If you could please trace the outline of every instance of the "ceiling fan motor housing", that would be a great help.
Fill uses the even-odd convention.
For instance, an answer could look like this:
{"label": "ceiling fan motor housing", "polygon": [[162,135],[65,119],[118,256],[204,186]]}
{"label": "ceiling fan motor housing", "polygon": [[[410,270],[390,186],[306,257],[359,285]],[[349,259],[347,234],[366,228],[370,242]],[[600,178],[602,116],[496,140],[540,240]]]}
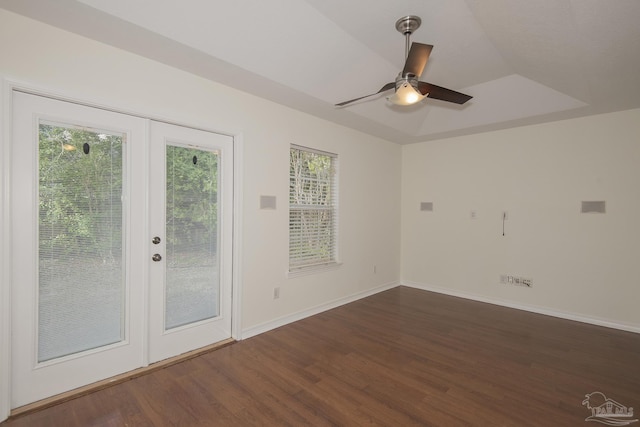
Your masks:
{"label": "ceiling fan motor housing", "polygon": [[406,84],[410,84],[416,91],[419,91],[418,86],[418,79],[415,75],[411,74],[408,74],[404,76],[403,76],[401,72],[396,78],[395,83],[395,89],[396,91],[401,87]]}

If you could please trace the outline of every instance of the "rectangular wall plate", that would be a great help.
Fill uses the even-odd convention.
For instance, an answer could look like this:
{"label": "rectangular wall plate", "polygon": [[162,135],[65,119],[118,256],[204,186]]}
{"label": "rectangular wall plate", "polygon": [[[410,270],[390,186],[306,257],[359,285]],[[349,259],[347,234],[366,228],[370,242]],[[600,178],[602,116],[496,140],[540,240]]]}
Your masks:
{"label": "rectangular wall plate", "polygon": [[581,201],[581,213],[606,213],[606,206],[605,201]]}
{"label": "rectangular wall plate", "polygon": [[429,212],[433,211],[433,202],[421,202],[420,205],[420,211],[429,211]]}
{"label": "rectangular wall plate", "polygon": [[277,209],[276,208],[276,198],[275,196],[271,196],[261,195],[260,198],[260,209],[273,210]]}

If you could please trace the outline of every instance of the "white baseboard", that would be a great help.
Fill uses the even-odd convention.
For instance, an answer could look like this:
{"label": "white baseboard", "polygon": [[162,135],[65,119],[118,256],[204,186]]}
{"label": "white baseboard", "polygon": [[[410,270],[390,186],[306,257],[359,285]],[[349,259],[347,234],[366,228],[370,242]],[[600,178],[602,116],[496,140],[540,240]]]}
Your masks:
{"label": "white baseboard", "polygon": [[636,333],[640,333],[640,325],[628,324],[604,319],[596,318],[568,312],[563,312],[536,306],[516,303],[510,301],[486,297],[470,293],[448,289],[416,282],[406,281],[402,281],[400,285],[448,295],[467,299],[521,310],[555,317],[585,323]]}
{"label": "white baseboard", "polygon": [[385,284],[376,288],[354,294],[322,304],[242,330],[241,335],[237,340],[246,339],[291,323],[358,300],[398,286],[405,286],[467,299],[521,310],[579,322],[637,333],[640,333],[640,325],[629,324],[567,312],[563,312],[546,308],[516,303],[511,301],[485,297],[480,295],[409,281],[402,281]]}
{"label": "white baseboard", "polygon": [[293,322],[297,321],[358,300],[395,287],[399,286],[399,282],[393,282],[378,287],[354,294],[312,307],[308,309],[275,319],[243,330],[240,339],[246,339],[277,328]]}

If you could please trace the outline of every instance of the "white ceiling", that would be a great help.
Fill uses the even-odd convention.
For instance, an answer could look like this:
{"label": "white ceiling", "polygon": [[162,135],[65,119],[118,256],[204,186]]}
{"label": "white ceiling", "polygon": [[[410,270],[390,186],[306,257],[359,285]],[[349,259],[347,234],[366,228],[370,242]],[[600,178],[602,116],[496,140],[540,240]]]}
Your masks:
{"label": "white ceiling", "polygon": [[[593,114],[640,107],[640,0],[241,0],[231,1],[199,0],[0,0],[0,7],[118,47],[317,116],[402,144]],[[412,41],[435,45],[421,80],[471,95],[475,98],[462,106],[431,99],[410,107],[393,106],[381,94],[339,109],[333,104],[378,91],[385,83],[392,82],[404,64],[404,37],[394,29],[397,18],[411,14],[421,16],[422,26],[413,34]]]}

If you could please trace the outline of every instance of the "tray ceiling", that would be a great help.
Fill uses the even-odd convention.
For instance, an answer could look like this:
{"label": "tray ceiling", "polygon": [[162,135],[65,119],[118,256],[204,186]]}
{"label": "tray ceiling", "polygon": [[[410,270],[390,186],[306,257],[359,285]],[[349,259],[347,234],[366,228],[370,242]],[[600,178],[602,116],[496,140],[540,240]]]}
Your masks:
{"label": "tray ceiling", "polygon": [[[0,7],[167,64],[290,107],[401,144],[640,107],[640,2],[633,0],[490,0],[349,0],[247,0],[231,2],[204,0],[161,1],[157,0],[1,0]],[[410,107],[395,107],[381,94],[339,109],[333,104],[374,92],[395,78],[404,64],[404,38],[395,30],[396,19],[409,14],[421,16],[422,25],[413,35],[411,40],[435,45],[421,80],[472,95],[473,99],[462,106],[431,99]]]}

